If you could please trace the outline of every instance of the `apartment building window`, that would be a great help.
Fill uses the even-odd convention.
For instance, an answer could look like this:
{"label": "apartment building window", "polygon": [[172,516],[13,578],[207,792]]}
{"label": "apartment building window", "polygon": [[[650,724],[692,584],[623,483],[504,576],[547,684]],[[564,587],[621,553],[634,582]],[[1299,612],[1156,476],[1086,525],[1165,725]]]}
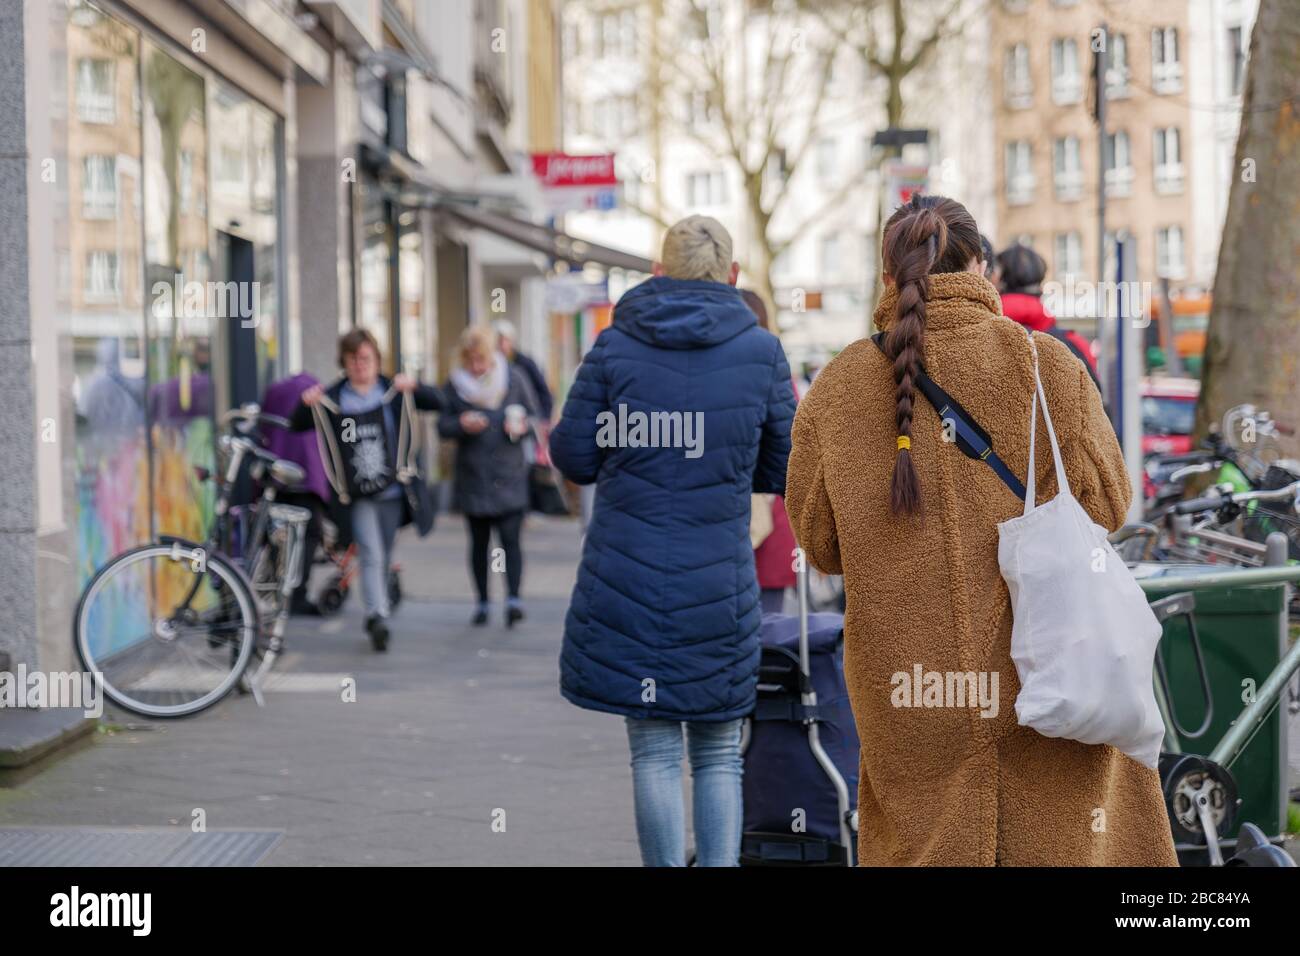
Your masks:
{"label": "apartment building window", "polygon": [[111,60],[83,58],[78,61],[77,72],[76,93],[78,116],[82,122],[104,124],[114,123],[116,118],[115,95],[116,62]]}
{"label": "apartment building window", "polygon": [[1228,28],[1227,32],[1229,89],[1227,93],[1231,96],[1238,96],[1242,94],[1244,83],[1246,52],[1244,44],[1243,26],[1237,25]]}
{"label": "apartment building window", "polygon": [[1107,197],[1120,198],[1130,196],[1134,178],[1129,137],[1124,130],[1106,134],[1104,149],[1105,161],[1105,180]]}
{"label": "apartment building window", "polygon": [[1083,197],[1083,180],[1079,139],[1073,135],[1055,139],[1053,146],[1053,179],[1056,198],[1061,201],[1074,201]]}
{"label": "apartment building window", "polygon": [[578,22],[569,21],[564,25],[562,45],[563,56],[566,60],[578,57],[581,53],[581,32]]}
{"label": "apartment building window", "polygon": [[1028,141],[1013,141],[1007,143],[1005,155],[1006,189],[1007,202],[1012,205],[1026,204],[1033,201],[1035,181],[1032,165],[1032,147]]}
{"label": "apartment building window", "polygon": [[842,239],[838,233],[830,233],[821,237],[819,252],[819,263],[823,277],[838,275],[842,267],[841,256]]}
{"label": "apartment building window", "polygon": [[1126,34],[1118,33],[1110,36],[1109,62],[1106,77],[1107,97],[1113,99],[1129,97],[1131,91],[1129,86],[1130,72],[1127,38]]}
{"label": "apartment building window", "polygon": [[1083,269],[1082,258],[1082,242],[1080,233],[1076,230],[1065,233],[1057,234],[1055,238],[1055,275],[1060,278],[1081,273]]}
{"label": "apartment building window", "polygon": [[1156,230],[1156,269],[1158,277],[1174,279],[1185,278],[1185,255],[1182,226],[1170,226]]}
{"label": "apartment building window", "polygon": [[103,303],[117,301],[119,292],[119,279],[118,258],[116,252],[99,250],[88,252],[86,260],[86,268],[83,285],[84,297],[89,302]]}
{"label": "apartment building window", "polygon": [[84,157],[82,165],[82,219],[111,219],[115,217],[117,209],[116,159],[113,155],[92,154]]}
{"label": "apartment building window", "polygon": [[711,106],[706,92],[697,90],[688,92],[687,97],[687,115],[688,123],[693,126],[702,126],[709,125],[713,120],[715,113]]}
{"label": "apartment building window", "polygon": [[1007,49],[1004,64],[1004,100],[1007,106],[1014,109],[1023,109],[1032,105],[1033,93],[1028,44],[1017,43]]}
{"label": "apartment building window", "polygon": [[1002,0],[1002,6],[1007,12],[1017,14],[1026,12],[1029,6],[1029,0]]}
{"label": "apartment building window", "polygon": [[1061,105],[1077,103],[1082,99],[1083,86],[1079,66],[1077,42],[1072,38],[1057,38],[1052,41],[1051,48],[1052,97],[1054,102]]}
{"label": "apartment building window", "polygon": [[836,161],[837,141],[832,137],[826,137],[818,141],[816,148],[816,174],[820,182],[824,185],[832,183],[837,172]]}
{"label": "apartment building window", "polygon": [[606,12],[600,16],[595,36],[597,57],[621,58],[630,62],[635,58],[637,37],[635,10],[627,10]]}
{"label": "apartment building window", "polygon": [[686,185],[687,203],[692,208],[716,206],[725,203],[725,177],[721,171],[702,171],[687,174]]}
{"label": "apartment building window", "polygon": [[1182,88],[1182,66],[1179,58],[1178,33],[1176,27],[1154,28],[1152,34],[1152,81],[1154,92],[1161,94],[1178,93]]}
{"label": "apartment building window", "polygon": [[1154,129],[1153,155],[1154,159],[1154,184],[1156,192],[1160,194],[1174,194],[1183,192],[1184,180],[1184,170],[1181,162],[1180,133],[1178,127],[1167,127]]}

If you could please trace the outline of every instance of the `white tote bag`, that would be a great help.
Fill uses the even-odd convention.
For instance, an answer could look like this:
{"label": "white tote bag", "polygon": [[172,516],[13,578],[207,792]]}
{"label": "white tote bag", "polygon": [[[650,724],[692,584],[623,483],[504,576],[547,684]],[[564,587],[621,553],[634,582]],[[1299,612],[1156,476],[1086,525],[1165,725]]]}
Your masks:
{"label": "white tote bag", "polygon": [[[1108,542],[1106,530],[1093,521],[1071,493],[1038,371],[1038,358],[1031,334],[1036,389],[1031,416],[1029,467],[1023,515],[999,524],[999,566],[1010,592],[1013,614],[1011,653],[1022,687],[1014,705],[1019,723],[1047,737],[1072,739],[1090,745],[1109,744],[1150,768],[1156,767],[1165,730],[1153,692],[1153,660],[1162,630],[1131,572]],[[1058,483],[1058,496],[1041,506],[1035,507],[1035,447],[1037,408],[1041,400]]]}

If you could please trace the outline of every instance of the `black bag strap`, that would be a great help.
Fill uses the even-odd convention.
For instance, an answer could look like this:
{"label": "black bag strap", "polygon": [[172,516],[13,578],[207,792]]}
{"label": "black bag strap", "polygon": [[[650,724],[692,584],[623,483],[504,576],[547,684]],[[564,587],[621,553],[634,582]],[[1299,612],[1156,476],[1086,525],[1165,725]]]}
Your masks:
{"label": "black bag strap", "polygon": [[[953,421],[957,447],[969,458],[983,460],[1018,498],[1023,501],[1026,494],[1024,485],[994,451],[990,436],[957,401],[950,396],[928,375],[923,366],[918,363],[917,385],[922,393],[938,414],[942,421]],[[888,359],[883,343],[884,333],[879,332],[872,336],[872,340]]]}

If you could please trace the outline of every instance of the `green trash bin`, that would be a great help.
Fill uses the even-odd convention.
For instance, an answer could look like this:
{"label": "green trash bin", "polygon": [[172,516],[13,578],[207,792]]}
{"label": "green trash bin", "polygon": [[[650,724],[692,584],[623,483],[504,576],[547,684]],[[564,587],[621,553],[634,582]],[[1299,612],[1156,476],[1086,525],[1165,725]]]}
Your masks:
{"label": "green trash bin", "polygon": [[[1162,587],[1158,575],[1141,581],[1151,600],[1189,591],[1195,595],[1195,622],[1208,676],[1212,711],[1209,726],[1202,735],[1189,740],[1168,729],[1181,752],[1208,756],[1287,651],[1286,585],[1187,587],[1187,578],[1200,572],[1221,574],[1224,569],[1199,566],[1165,567],[1164,574],[1182,577],[1184,586]],[[1241,754],[1228,767],[1236,782],[1241,803],[1232,831],[1220,835],[1225,855],[1230,857],[1241,822],[1255,823],[1271,840],[1280,841],[1285,831],[1289,798],[1286,693],[1279,705],[1260,726]],[[1160,645],[1170,685],[1170,706],[1182,728],[1192,733],[1205,722],[1206,700],[1185,615],[1166,620]],[[1179,847],[1180,854],[1199,852],[1199,848]]]}

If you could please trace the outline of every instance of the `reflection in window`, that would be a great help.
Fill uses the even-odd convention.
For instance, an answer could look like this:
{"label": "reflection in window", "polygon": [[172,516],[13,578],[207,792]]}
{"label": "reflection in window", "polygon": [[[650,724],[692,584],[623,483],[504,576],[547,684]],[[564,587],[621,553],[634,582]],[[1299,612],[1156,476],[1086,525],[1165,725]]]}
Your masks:
{"label": "reflection in window", "polygon": [[78,61],[76,84],[76,97],[78,116],[84,123],[113,124],[116,118],[115,86],[116,64],[113,60],[94,58],[83,58]]}
{"label": "reflection in window", "polygon": [[[202,539],[211,517],[212,489],[195,478],[194,467],[214,467],[212,353],[215,317],[208,313],[207,294],[189,297],[187,283],[205,283],[211,278],[202,266],[209,239],[208,222],[199,212],[207,186],[203,162],[191,161],[188,174],[182,174],[183,155],[206,156],[208,147],[204,79],[151,43],[145,43],[141,72],[143,79],[144,204],[145,266],[150,302],[148,411],[153,449],[153,503],[157,531]],[[188,189],[193,201],[182,201],[184,190]]]}
{"label": "reflection in window", "polygon": [[[254,348],[258,395],[283,371],[278,283],[279,263],[277,190],[279,151],[279,121],[273,112],[217,78],[210,80],[208,105],[211,128],[222,131],[221,142],[214,144],[210,221],[227,252],[216,262],[216,280],[254,282],[253,290],[244,298],[253,304],[254,334],[246,337],[224,338],[221,347]],[[244,243],[251,244],[251,264],[240,254],[237,264],[229,259],[230,250],[245,249]],[[230,356],[234,360],[246,363],[248,356]]]}
{"label": "reflection in window", "polygon": [[[64,86],[71,91],[72,103],[66,126],[70,200],[65,206],[67,245],[56,258],[62,334],[72,357],[75,418],[77,571],[83,582],[111,556],[150,537],[144,377],[140,141],[139,113],[132,106],[140,43],[138,33],[83,0],[69,3]],[[92,630],[132,626],[143,602],[123,602],[121,607],[96,609]]]}
{"label": "reflection in window", "polygon": [[89,301],[110,303],[118,301],[119,295],[118,262],[117,253],[99,250],[88,253],[85,275],[84,296]]}
{"label": "reflection in window", "polygon": [[424,270],[418,214],[413,209],[402,210],[398,218],[400,235],[399,244],[399,268],[401,311],[400,342],[401,346],[400,369],[417,376],[427,368],[426,343],[421,315],[423,304]]}
{"label": "reflection in window", "polygon": [[84,157],[82,167],[82,214],[84,219],[112,219],[116,214],[117,195],[116,188],[116,159],[113,155],[94,154]]}

